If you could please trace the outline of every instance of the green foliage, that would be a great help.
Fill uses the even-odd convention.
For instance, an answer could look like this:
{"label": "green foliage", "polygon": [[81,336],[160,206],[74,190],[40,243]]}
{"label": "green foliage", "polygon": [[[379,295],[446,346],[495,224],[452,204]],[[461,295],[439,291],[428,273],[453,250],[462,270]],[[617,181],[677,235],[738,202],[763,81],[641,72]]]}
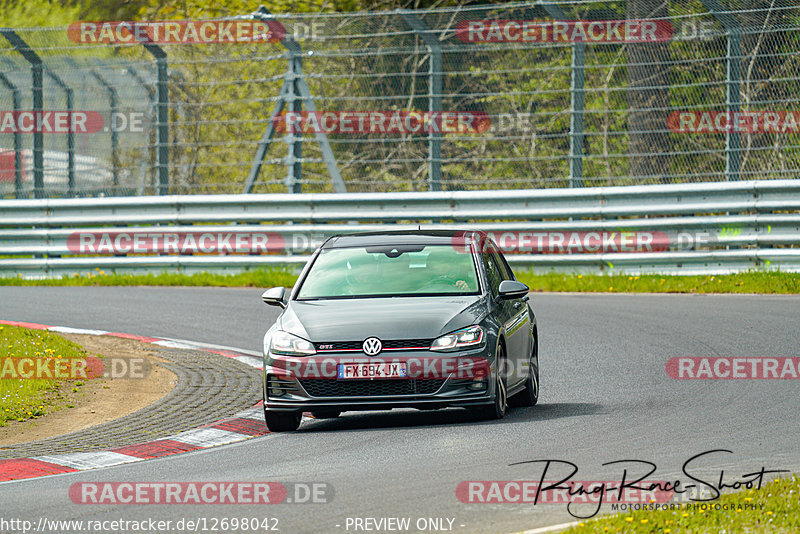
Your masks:
{"label": "green foliage", "polygon": [[772,294],[800,294],[800,273],[786,273],[775,271],[754,271],[725,275],[702,275],[690,276],[647,274],[637,275],[617,274],[613,275],[548,273],[538,274],[531,271],[518,271],[517,278],[528,285],[534,291],[639,293],[749,293]]}
{"label": "green foliage", "polygon": [[[59,393],[61,380],[21,379],[8,378],[0,380],[0,426],[5,426],[9,420],[21,421],[42,416],[51,411],[58,408],[60,399]],[[46,359],[82,358],[87,355],[82,348],[55,333],[0,324],[0,362],[5,358],[31,358],[35,360]]]}
{"label": "green foliage", "polygon": [[81,9],[80,5],[49,0],[33,2],[22,0],[0,0],[0,27],[23,28],[45,26],[65,26],[80,18]]}

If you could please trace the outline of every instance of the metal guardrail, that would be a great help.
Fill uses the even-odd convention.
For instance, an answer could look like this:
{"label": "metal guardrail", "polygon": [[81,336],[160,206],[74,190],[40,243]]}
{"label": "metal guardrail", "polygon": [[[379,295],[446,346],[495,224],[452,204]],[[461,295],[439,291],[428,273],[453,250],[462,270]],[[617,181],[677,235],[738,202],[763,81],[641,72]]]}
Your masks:
{"label": "metal guardrail", "polygon": [[596,272],[721,273],[763,268],[800,271],[800,180],[761,180],[741,182],[593,188],[470,192],[179,196],[0,201],[0,258],[0,276],[53,277],[99,269],[109,272],[212,271],[239,271],[267,266],[303,264],[311,251],[329,235],[378,229],[445,228],[482,229],[491,232],[512,265],[543,271]]}

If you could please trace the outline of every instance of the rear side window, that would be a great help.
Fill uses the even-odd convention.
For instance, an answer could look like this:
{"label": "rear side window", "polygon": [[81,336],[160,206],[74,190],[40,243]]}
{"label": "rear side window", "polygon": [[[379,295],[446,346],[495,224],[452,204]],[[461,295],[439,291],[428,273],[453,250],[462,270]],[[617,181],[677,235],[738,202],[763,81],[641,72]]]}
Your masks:
{"label": "rear side window", "polygon": [[496,260],[501,270],[503,276],[503,280],[516,280],[512,270],[508,264],[504,256],[495,249],[493,253],[492,253]]}
{"label": "rear side window", "polygon": [[496,254],[492,254],[491,250],[485,248],[483,253],[481,255],[483,259],[488,281],[489,289],[493,297],[498,296],[498,289],[500,282],[505,278],[497,259]]}

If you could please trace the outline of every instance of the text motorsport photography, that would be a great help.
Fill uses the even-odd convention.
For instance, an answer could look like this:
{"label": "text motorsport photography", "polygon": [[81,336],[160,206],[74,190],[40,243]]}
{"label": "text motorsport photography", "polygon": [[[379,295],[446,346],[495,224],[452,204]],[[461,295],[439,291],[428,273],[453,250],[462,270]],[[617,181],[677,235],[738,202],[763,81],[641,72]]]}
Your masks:
{"label": "text motorsport photography", "polygon": [[[731,475],[722,469],[712,475],[701,465],[709,458],[723,454],[734,454],[732,450],[718,449],[695,454],[686,460],[681,468],[681,476],[668,480],[649,480],[659,467],[651,461],[629,459],[606,462],[602,466],[611,466],[622,471],[621,478],[599,481],[582,481],[572,479],[579,470],[578,464],[563,460],[546,459],[518,462],[511,465],[532,468],[542,465],[539,479],[495,481],[462,481],[454,490],[459,501],[470,504],[482,504],[565,505],[569,515],[579,519],[588,519],[596,516],[607,503],[611,511],[708,510],[723,510],[758,511],[764,508],[748,499],[735,505],[714,503],[724,492],[761,489],[772,478],[790,473],[788,469],[768,469],[762,465],[757,471]],[[553,476],[563,476],[559,479],[548,479]]]}

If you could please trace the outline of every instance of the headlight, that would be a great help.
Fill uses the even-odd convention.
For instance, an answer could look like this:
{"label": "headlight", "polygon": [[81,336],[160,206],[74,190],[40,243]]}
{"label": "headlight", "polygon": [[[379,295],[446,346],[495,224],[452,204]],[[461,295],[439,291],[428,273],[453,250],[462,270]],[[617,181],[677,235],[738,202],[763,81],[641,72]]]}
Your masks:
{"label": "headlight", "polygon": [[455,350],[465,348],[474,347],[483,343],[483,331],[481,327],[476,325],[455,331],[440,337],[434,340],[431,345],[430,350],[439,351]]}
{"label": "headlight", "polygon": [[316,351],[312,343],[304,339],[284,331],[278,330],[272,334],[269,351],[274,354],[294,356],[316,355]]}

